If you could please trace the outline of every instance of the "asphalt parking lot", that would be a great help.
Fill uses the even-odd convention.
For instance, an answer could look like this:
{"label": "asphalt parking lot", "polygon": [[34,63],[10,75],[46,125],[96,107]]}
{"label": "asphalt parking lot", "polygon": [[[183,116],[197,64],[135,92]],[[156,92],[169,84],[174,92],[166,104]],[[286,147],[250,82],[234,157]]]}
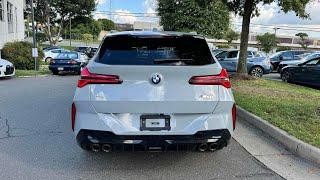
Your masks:
{"label": "asphalt parking lot", "polygon": [[70,108],[76,83],[78,76],[51,76],[35,78],[17,78],[0,81],[0,169],[1,179],[282,179],[281,177],[266,167],[247,152],[240,144],[233,140],[228,147],[220,151],[213,153],[183,152],[153,153],[148,152],[144,153],[91,153],[83,151],[77,146],[71,129],[70,116]]}

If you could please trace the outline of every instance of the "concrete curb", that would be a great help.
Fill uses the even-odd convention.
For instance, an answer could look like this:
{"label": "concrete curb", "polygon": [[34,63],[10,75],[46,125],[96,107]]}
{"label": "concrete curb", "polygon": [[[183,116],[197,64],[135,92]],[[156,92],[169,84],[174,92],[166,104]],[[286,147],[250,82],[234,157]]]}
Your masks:
{"label": "concrete curb", "polygon": [[31,76],[17,76],[14,78],[25,78],[38,77],[46,77],[51,75],[41,75],[33,76],[35,75]]}
{"label": "concrete curb", "polygon": [[254,126],[258,128],[264,132],[265,133],[272,137],[283,145],[290,151],[298,155],[319,165],[320,165],[320,149],[317,148],[298,139],[288,134],[288,133],[273,125],[259,117],[249,112],[238,106],[237,107],[237,115]]}

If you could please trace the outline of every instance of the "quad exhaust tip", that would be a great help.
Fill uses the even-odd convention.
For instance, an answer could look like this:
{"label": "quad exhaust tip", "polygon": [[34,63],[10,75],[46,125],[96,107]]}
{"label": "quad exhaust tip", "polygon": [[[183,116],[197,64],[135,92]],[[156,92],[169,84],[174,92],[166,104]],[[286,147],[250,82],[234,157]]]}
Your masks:
{"label": "quad exhaust tip", "polygon": [[99,152],[100,150],[100,145],[98,144],[92,144],[91,147],[92,151],[95,152]]}
{"label": "quad exhaust tip", "polygon": [[209,150],[213,152],[217,150],[218,148],[218,144],[216,143],[210,143],[208,146],[208,150]]}
{"label": "quad exhaust tip", "polygon": [[208,149],[208,145],[206,143],[202,143],[204,144],[200,144],[198,147],[198,149],[200,152],[204,152]]}
{"label": "quad exhaust tip", "polygon": [[112,148],[110,144],[103,144],[102,147],[102,151],[107,152],[111,152]]}

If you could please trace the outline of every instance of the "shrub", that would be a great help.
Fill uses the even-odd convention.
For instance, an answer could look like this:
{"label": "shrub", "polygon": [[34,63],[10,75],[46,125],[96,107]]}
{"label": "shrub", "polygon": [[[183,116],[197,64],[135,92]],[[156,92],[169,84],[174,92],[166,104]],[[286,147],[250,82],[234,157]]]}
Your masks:
{"label": "shrub", "polygon": [[89,34],[84,34],[83,33],[82,38],[87,45],[88,43],[93,41],[93,35]]}
{"label": "shrub", "polygon": [[[10,42],[5,44],[2,50],[2,58],[10,61],[14,64],[17,69],[25,70],[29,70],[34,69],[34,59],[32,56],[32,44],[28,42],[25,42],[22,41],[18,42]],[[39,60],[43,58],[43,54],[42,50],[38,48],[38,53],[39,55],[37,64],[39,65]]]}
{"label": "shrub", "polygon": [[221,44],[216,46],[220,49],[227,49],[231,47],[227,44]]}
{"label": "shrub", "polygon": [[291,50],[291,48],[289,47],[285,47],[281,46],[283,47],[278,47],[276,50],[276,52],[282,51]]}
{"label": "shrub", "polygon": [[46,34],[41,32],[37,32],[36,34],[36,38],[37,42],[41,44],[47,40]]}

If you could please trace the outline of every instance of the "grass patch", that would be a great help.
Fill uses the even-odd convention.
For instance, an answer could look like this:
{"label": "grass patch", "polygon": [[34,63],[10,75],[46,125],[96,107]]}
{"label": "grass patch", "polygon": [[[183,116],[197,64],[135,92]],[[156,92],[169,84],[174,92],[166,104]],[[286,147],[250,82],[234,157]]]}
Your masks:
{"label": "grass patch", "polygon": [[38,71],[30,70],[22,70],[16,69],[15,73],[16,77],[27,76],[35,76],[35,74],[40,75],[47,75],[51,74],[51,71],[49,70],[47,65],[41,65]]}
{"label": "grass patch", "polygon": [[276,81],[260,79],[258,80],[252,80],[248,81],[242,80],[232,80],[233,90],[236,102],[238,105],[252,113],[268,121],[272,124],[286,131],[290,134],[308,143],[320,148],[320,91],[315,89]]}
{"label": "grass patch", "polygon": [[62,48],[67,50],[74,51],[76,47],[72,46],[59,46]]}

